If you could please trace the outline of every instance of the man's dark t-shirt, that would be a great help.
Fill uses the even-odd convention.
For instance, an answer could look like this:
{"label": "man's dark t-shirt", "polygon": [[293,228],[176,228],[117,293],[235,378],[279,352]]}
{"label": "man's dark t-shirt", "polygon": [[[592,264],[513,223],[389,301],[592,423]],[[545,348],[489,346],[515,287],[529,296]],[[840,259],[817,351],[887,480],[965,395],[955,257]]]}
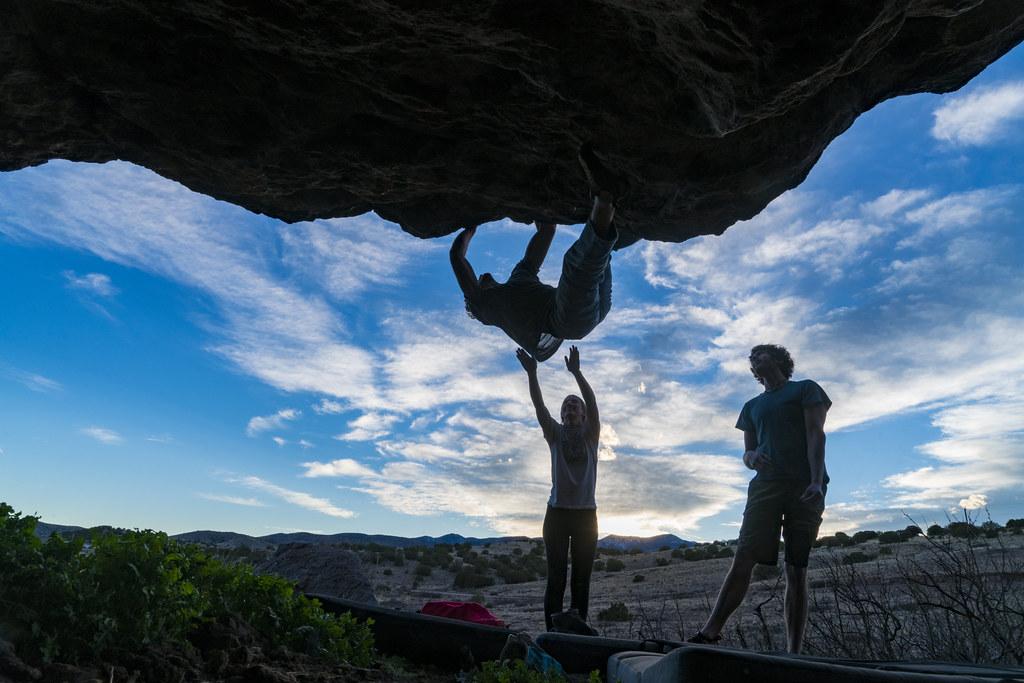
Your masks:
{"label": "man's dark t-shirt", "polygon": [[[777,480],[788,479],[810,481],[810,466],[807,459],[806,432],[803,409],[821,403],[825,405],[826,411],[831,405],[831,401],[822,388],[812,380],[788,381],[776,390],[768,390],[744,404],[736,424],[737,429],[755,432],[757,437],[757,449],[772,458],[772,466],[758,473],[755,478],[762,480]],[[822,482],[828,483],[829,478],[826,471]]]}
{"label": "man's dark t-shirt", "polygon": [[563,340],[545,331],[549,324],[550,316],[555,304],[556,289],[539,281],[536,277],[518,277],[516,272],[508,282],[483,289],[475,299],[467,299],[468,308],[475,318],[484,324],[497,326],[503,330],[519,345],[540,361],[548,359],[558,348]]}

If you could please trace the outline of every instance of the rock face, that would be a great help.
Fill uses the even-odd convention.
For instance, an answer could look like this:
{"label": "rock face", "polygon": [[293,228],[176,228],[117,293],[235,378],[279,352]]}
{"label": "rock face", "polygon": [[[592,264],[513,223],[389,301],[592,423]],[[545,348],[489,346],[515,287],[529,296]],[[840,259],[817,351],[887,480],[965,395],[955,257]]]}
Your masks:
{"label": "rock face", "polygon": [[275,574],[296,582],[301,591],[324,594],[373,605],[377,604],[370,582],[357,555],[352,551],[338,546],[303,544],[279,545],[274,555],[257,565],[257,571],[266,574]]}
{"label": "rock face", "polygon": [[540,0],[175,0],[6,0],[0,25],[0,170],[12,170],[58,158],[86,161],[129,160],[218,198],[289,221],[360,214],[372,210],[424,238],[501,217],[579,222],[588,214],[588,190],[575,158],[580,144],[589,140],[605,162],[628,176],[632,187],[619,203],[619,224],[641,238],[681,241],[698,234],[719,233],[736,220],[747,218],[803,179],[828,143],[874,104],[900,94],[954,90],[1024,38],[1024,3],[1019,0],[792,0],[758,3],[723,0]]}

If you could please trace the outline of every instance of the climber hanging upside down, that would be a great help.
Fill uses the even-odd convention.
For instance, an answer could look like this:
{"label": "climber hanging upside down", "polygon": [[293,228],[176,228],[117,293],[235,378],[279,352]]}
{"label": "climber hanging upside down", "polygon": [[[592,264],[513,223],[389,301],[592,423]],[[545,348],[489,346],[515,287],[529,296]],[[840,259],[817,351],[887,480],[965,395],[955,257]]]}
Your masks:
{"label": "climber hanging upside down", "polygon": [[594,193],[593,209],[580,236],[565,254],[557,288],[540,281],[538,274],[555,234],[555,224],[539,221],[523,256],[505,283],[499,283],[489,272],[477,277],[465,255],[477,228],[466,228],[455,238],[450,250],[451,265],[464,296],[466,309],[470,316],[487,325],[496,325],[538,361],[544,361],[554,354],[564,339],[583,339],[604,319],[610,309],[612,284],[611,253],[618,237],[613,221],[615,211],[613,200],[617,189],[621,193],[622,181],[605,169],[587,145],[580,151],[580,160]]}

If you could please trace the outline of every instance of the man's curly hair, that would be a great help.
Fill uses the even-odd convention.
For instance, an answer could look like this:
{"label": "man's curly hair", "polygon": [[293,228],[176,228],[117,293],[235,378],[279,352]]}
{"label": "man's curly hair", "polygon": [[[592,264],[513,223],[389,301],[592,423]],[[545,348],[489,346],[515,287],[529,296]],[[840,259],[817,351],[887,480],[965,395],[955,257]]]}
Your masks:
{"label": "man's curly hair", "polygon": [[791,378],[794,368],[794,362],[788,350],[783,346],[771,344],[761,344],[753,347],[748,358],[751,364],[751,371],[757,381],[763,385],[763,379],[758,376],[753,367],[753,357],[762,352],[766,352],[775,360],[778,365],[780,370],[787,380]]}

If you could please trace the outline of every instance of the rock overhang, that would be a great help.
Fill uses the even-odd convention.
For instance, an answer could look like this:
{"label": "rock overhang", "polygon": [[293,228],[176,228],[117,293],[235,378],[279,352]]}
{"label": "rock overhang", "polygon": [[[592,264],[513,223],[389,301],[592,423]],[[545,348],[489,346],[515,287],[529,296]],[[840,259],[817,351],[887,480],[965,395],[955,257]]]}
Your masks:
{"label": "rock overhang", "polygon": [[717,234],[738,220],[752,217],[777,196],[801,183],[827,145],[861,114],[883,100],[906,93],[954,91],[1024,38],[1024,4],[1016,0],[798,0],[783,3],[671,2],[456,0],[447,2],[312,0],[274,1],[13,0],[7,3],[0,38],[0,169],[12,170],[58,158],[98,162],[121,159],[145,166],[192,189],[289,222],[374,212],[422,238],[501,218],[581,223],[589,210],[588,187],[575,159],[581,143],[591,142],[604,162],[628,176],[631,188],[619,201],[618,224],[630,237],[679,242],[700,234]]}

